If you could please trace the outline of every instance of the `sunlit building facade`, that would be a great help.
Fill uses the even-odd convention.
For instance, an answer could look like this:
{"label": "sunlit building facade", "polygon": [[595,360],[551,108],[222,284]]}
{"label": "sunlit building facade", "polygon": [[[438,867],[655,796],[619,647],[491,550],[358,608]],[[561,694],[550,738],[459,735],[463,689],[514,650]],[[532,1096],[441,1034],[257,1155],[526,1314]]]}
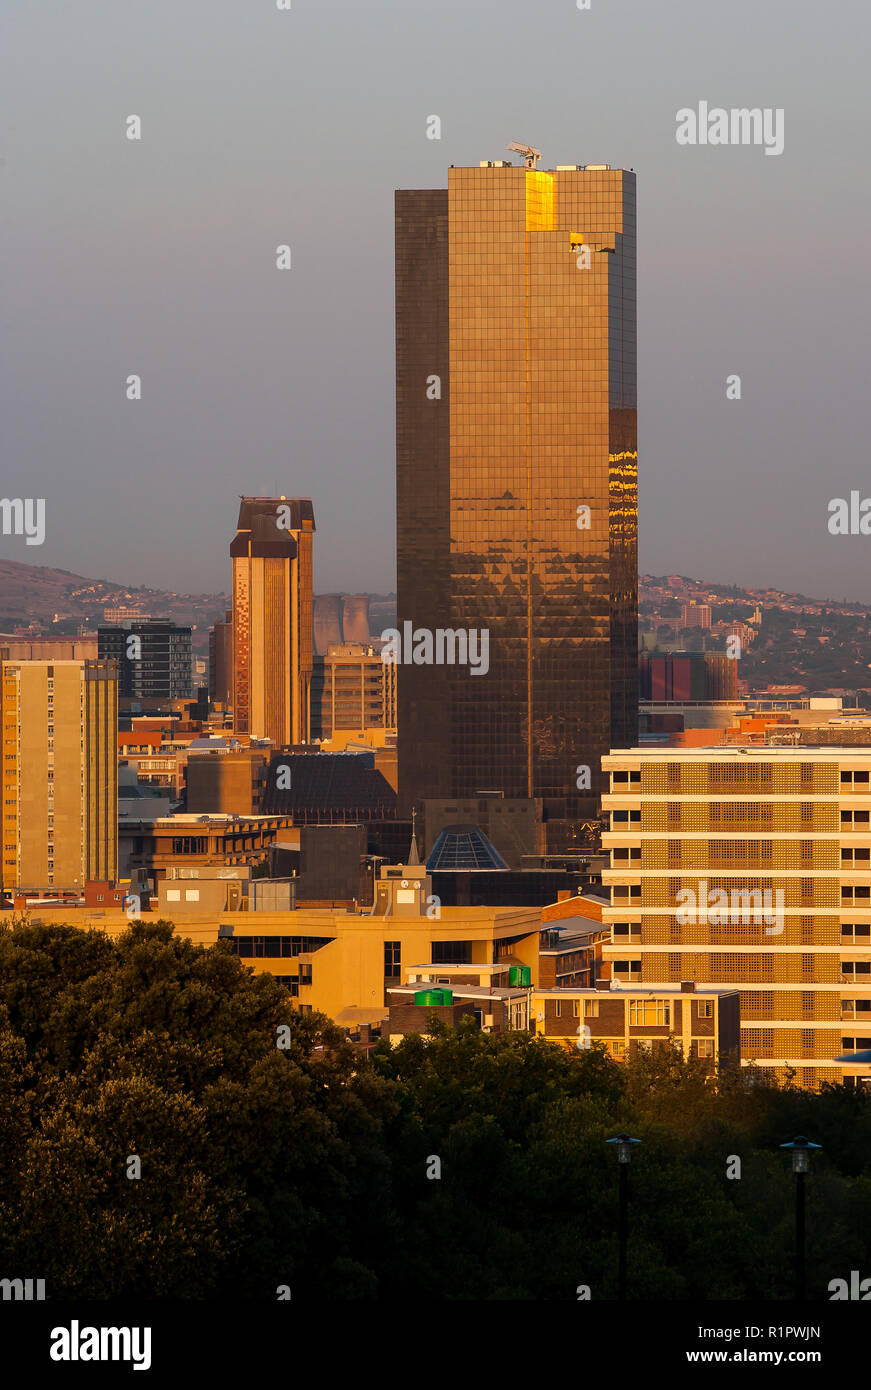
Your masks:
{"label": "sunlit building facade", "polygon": [[701,989],[733,987],[740,992],[741,1063],[812,1089],[848,1077],[871,1086],[871,1065],[836,1061],[839,1056],[871,1049],[871,754],[859,748],[743,747],[707,748],[637,748],[615,751],[604,761],[612,786],[605,800],[612,827],[604,839],[612,861],[602,880],[610,886],[611,906],[602,912],[613,939],[602,947],[603,970],[622,985],[652,988],[691,980]]}
{"label": "sunlit building facade", "polygon": [[408,652],[398,670],[400,812],[424,798],[469,797],[483,791],[543,799],[549,849],[570,848],[578,819],[595,814],[601,787],[600,758],[610,747],[637,740],[637,535],[635,175],[605,166],[566,166],[550,171],[506,165],[449,169],[448,189],[396,193],[397,464],[398,628],[489,632],[489,667],[478,675],[462,664],[411,665]]}
{"label": "sunlit building facade", "polygon": [[2,889],[83,891],[87,880],[115,881],[118,870],[118,779],[117,764],[118,676],[114,660],[0,661],[0,717],[3,740],[2,787],[3,801]]}
{"label": "sunlit building facade", "polygon": [[315,525],[311,500],[244,496],[241,501],[237,533],[232,542],[233,704],[235,733],[270,739],[278,747],[310,741],[310,691],[313,663],[313,584],[312,554]]}

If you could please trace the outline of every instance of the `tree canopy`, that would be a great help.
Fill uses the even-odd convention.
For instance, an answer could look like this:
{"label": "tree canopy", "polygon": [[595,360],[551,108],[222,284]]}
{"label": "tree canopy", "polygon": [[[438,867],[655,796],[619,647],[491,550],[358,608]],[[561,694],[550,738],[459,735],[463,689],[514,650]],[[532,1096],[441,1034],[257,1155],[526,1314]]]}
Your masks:
{"label": "tree canopy", "polygon": [[272,1298],[285,1285],[294,1299],[574,1299],[581,1284],[597,1299],[616,1295],[617,1164],[604,1140],[625,1129],[641,1140],[631,1167],[629,1297],[665,1299],[789,1298],[792,1292],[793,1178],[779,1144],[800,1132],[823,1145],[808,1181],[808,1285],[810,1297],[826,1298],[828,1282],[857,1268],[871,1273],[871,1098],[839,1086],[813,1094],[766,1084],[754,1072],[725,1072],[713,1082],[674,1048],[615,1064],[601,1049],[569,1051],[526,1034],[486,1035],[469,1023],[453,1031],[433,1021],[431,1039],[410,1034],[396,1048],[383,1041],[367,1059],[326,1017],[299,1014],[286,990],[268,975],[255,976],[221,943],[204,949],[176,935],[170,922],[135,923],[121,936],[21,921],[0,927],[0,1271],[45,1279],[49,1297]]}

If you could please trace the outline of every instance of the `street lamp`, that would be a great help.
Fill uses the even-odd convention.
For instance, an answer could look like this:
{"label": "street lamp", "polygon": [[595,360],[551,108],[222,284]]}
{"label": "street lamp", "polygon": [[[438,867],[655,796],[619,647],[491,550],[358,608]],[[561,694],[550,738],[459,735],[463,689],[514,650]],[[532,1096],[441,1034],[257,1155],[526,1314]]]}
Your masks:
{"label": "street lamp", "polygon": [[632,1145],[643,1142],[633,1138],[626,1133],[622,1133],[615,1137],[605,1141],[609,1144],[615,1144],[619,1171],[619,1218],[618,1231],[619,1251],[618,1274],[618,1298],[623,1302],[626,1298],[626,1278],[628,1227],[628,1166],[631,1160]]}
{"label": "street lamp", "polygon": [[798,1301],[804,1301],[806,1294],[806,1280],[805,1257],[806,1250],[805,1227],[805,1178],[810,1166],[810,1155],[812,1150],[819,1150],[821,1146],[810,1141],[803,1136],[796,1136],[793,1140],[778,1146],[791,1152],[792,1160],[792,1169],[796,1176],[796,1212],[795,1219],[796,1241],[796,1297]]}

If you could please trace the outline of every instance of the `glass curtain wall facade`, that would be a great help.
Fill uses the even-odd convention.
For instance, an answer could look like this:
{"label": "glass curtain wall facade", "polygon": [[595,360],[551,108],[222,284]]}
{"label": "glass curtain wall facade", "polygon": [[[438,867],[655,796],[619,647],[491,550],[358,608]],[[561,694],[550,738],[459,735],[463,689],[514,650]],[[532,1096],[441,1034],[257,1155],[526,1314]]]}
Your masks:
{"label": "glass curtain wall facade", "polygon": [[475,676],[468,665],[414,665],[406,649],[398,673],[400,814],[427,797],[468,797],[485,790],[543,799],[549,849],[571,848],[580,820],[597,814],[602,785],[601,755],[637,739],[637,494],[635,256],[635,176],[627,171],[575,167],[550,171],[510,166],[450,169],[448,190],[400,191],[396,196],[398,628],[488,631],[489,667]]}

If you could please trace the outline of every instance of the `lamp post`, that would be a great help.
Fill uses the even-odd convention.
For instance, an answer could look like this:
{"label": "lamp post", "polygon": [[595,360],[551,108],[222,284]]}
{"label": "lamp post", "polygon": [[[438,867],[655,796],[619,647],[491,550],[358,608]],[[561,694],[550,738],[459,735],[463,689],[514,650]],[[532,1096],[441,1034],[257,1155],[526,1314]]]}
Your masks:
{"label": "lamp post", "polygon": [[631,1160],[632,1145],[642,1143],[623,1132],[605,1142],[617,1145],[617,1157],[619,1173],[619,1213],[618,1236],[619,1245],[618,1268],[618,1299],[624,1302],[626,1298],[627,1248],[628,1234],[628,1166]]}
{"label": "lamp post", "polygon": [[805,1176],[809,1170],[811,1150],[820,1150],[820,1145],[811,1142],[803,1136],[797,1136],[791,1141],[780,1145],[780,1149],[785,1149],[791,1152],[792,1160],[792,1169],[796,1176],[796,1204],[795,1221],[796,1243],[796,1299],[804,1302],[806,1295],[806,1267],[805,1262],[806,1248],[805,1225]]}

